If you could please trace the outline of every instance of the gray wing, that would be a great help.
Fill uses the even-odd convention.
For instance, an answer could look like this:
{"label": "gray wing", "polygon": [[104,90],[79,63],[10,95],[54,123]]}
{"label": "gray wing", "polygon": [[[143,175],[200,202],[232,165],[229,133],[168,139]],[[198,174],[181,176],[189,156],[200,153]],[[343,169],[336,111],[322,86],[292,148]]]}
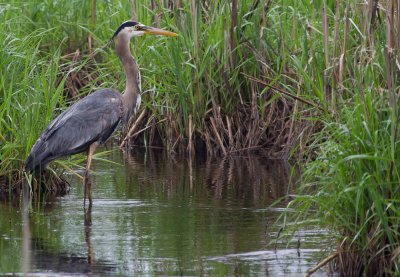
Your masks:
{"label": "gray wing", "polygon": [[39,167],[44,168],[49,162],[60,157],[78,153],[86,150],[94,142],[105,142],[111,135],[117,126],[122,116],[123,107],[121,94],[114,90],[108,89],[104,89],[96,92],[82,99],[70,107],[57,117],[45,130],[32,148],[25,165],[27,171],[35,170]]}

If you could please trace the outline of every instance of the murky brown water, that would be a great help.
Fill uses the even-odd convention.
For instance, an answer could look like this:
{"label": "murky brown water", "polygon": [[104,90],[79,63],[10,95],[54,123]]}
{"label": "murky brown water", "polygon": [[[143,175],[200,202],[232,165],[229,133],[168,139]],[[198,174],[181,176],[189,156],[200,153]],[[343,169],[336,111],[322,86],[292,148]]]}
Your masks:
{"label": "murky brown water", "polygon": [[289,167],[285,162],[257,157],[236,157],[223,160],[195,160],[191,162],[152,152],[128,155],[116,150],[102,157],[114,162],[95,161],[93,177],[93,208],[85,212],[83,208],[83,191],[80,179],[70,174],[72,188],[69,195],[39,204],[31,203],[27,208],[30,213],[23,213],[23,207],[16,206],[9,202],[0,204],[0,273],[19,273],[28,272],[30,276],[197,276],[304,276],[307,269],[315,265],[320,257],[317,253],[324,248],[324,232],[315,229],[303,230],[289,245],[272,243],[278,232],[273,224],[282,211],[278,208],[270,209],[270,204],[293,189],[289,184]]}

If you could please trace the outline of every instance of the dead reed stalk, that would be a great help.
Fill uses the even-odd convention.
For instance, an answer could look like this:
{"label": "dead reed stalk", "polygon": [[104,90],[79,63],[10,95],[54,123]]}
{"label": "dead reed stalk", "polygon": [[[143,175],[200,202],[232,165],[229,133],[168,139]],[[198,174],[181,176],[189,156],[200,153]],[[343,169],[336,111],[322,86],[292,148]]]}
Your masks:
{"label": "dead reed stalk", "polygon": [[127,133],[124,138],[121,144],[120,145],[121,148],[127,145],[127,144],[135,132],[139,129],[140,125],[144,119],[146,114],[146,109],[143,109],[139,116],[138,117],[135,121],[133,125],[132,125]]}

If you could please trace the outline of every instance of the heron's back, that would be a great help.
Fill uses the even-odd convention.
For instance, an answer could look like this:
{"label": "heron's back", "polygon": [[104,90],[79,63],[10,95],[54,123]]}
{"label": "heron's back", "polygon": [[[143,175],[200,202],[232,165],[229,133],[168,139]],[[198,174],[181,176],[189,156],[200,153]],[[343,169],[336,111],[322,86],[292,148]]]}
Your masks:
{"label": "heron's back", "polygon": [[121,94],[115,90],[111,89],[103,89],[87,96],[71,106],[51,122],[33,146],[25,164],[26,171],[39,171],[47,166],[47,164],[56,159],[61,157],[78,153],[85,151],[92,143],[97,142],[104,143],[111,135],[117,126],[123,114],[123,103]]}

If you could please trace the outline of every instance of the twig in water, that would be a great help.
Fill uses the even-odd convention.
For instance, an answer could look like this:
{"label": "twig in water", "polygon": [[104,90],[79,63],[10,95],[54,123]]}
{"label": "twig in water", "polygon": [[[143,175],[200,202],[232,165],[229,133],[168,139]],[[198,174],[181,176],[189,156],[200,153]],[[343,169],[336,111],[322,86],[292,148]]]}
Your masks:
{"label": "twig in water", "polygon": [[340,253],[336,252],[327,257],[318,264],[315,267],[308,270],[306,276],[307,277],[311,276],[314,273],[322,267],[324,266],[331,261],[336,258],[339,254]]}

